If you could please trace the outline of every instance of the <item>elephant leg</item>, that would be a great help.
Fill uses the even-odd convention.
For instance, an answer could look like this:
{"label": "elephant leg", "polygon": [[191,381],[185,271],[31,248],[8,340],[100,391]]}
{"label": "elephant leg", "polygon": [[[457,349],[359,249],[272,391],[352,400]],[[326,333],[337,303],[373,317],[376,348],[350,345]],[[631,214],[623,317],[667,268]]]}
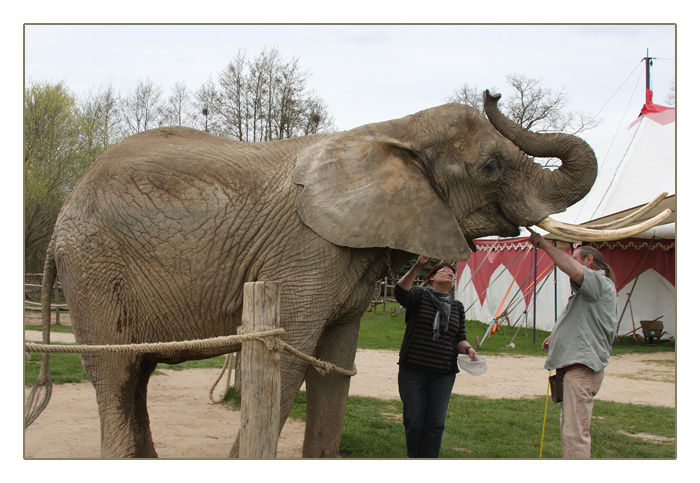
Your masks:
{"label": "elephant leg", "polygon": [[[304,458],[338,457],[344,416],[348,396],[351,377],[332,372],[323,375],[311,366],[306,374],[307,404],[307,414],[303,452]],[[360,322],[358,317],[356,321],[328,326],[319,342],[316,357],[321,360],[333,363],[337,366],[349,370],[353,368]]]}
{"label": "elephant leg", "polygon": [[150,425],[147,409],[147,385],[151,374],[158,363],[146,360],[141,355],[125,354],[85,354],[82,360],[87,373],[95,387],[101,426],[102,458],[138,458],[157,457],[150,429]]}

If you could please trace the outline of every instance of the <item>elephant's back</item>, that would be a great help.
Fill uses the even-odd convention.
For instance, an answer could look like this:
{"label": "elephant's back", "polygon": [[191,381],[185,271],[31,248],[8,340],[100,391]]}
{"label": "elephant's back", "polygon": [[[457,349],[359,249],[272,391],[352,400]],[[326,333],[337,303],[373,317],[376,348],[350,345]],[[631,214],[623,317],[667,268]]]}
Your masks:
{"label": "elephant's back", "polygon": [[[94,341],[86,322],[94,313],[80,315],[83,307],[98,307],[106,312],[100,316],[110,320],[111,336],[147,338],[156,336],[144,327],[161,327],[159,337],[168,332],[167,338],[193,337],[192,327],[180,327],[183,321],[196,319],[203,332],[222,331],[221,324],[216,330],[206,327],[213,323],[210,314],[203,318],[197,313],[204,307],[212,304],[210,299],[218,299],[217,306],[229,306],[233,302],[219,298],[236,296],[232,293],[221,293],[224,286],[232,288],[238,285],[242,270],[235,264],[253,257],[262,248],[255,231],[248,229],[256,219],[289,216],[295,203],[285,204],[274,198],[280,183],[288,185],[281,191],[293,197],[298,189],[291,181],[291,168],[282,155],[275,155],[275,145],[281,152],[291,144],[252,145],[227,140],[186,128],[163,128],[131,137],[108,151],[83,177],[65,204],[56,225],[56,257],[60,278],[70,293],[69,304],[79,320],[76,330],[84,340]],[[146,332],[137,335],[132,331],[136,318],[140,319],[139,329]],[[229,318],[233,316],[227,309],[220,317]],[[272,215],[266,211],[271,206],[278,207]]]}
{"label": "elephant's back", "polygon": [[146,131],[132,136],[109,149],[87,172],[75,188],[79,193],[83,185],[89,183],[91,191],[95,189],[112,189],[115,182],[131,182],[142,179],[157,182],[170,178],[176,185],[178,176],[183,179],[194,178],[204,181],[217,179],[223,183],[237,177],[253,176],[260,166],[259,160],[273,161],[266,157],[261,147],[216,136],[193,129],[182,127],[168,127]]}

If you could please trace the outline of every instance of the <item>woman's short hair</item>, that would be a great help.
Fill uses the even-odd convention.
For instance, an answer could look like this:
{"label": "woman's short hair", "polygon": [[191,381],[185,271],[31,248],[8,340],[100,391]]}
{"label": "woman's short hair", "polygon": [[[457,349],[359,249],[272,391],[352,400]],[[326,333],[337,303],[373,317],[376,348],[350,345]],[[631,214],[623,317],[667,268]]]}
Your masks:
{"label": "woman's short hair", "polygon": [[448,261],[443,260],[435,264],[435,265],[428,273],[424,278],[424,282],[430,286],[430,280],[437,272],[443,268],[448,267],[456,276],[456,271],[452,264]]}
{"label": "woman's short hair", "polygon": [[591,246],[581,246],[575,249],[575,251],[579,251],[580,255],[584,258],[590,255],[593,257],[594,264],[600,269],[604,270],[606,276],[616,283],[615,274],[609,266],[605,261],[603,256],[600,251],[595,248]]}

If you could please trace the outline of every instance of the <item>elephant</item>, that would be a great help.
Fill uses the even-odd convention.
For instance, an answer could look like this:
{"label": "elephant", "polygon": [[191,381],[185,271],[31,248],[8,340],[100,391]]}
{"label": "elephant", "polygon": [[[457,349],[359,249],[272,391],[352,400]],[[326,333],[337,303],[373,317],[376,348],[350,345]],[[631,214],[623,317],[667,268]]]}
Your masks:
{"label": "elephant", "polygon": [[[475,238],[491,235],[512,236],[579,201],[593,185],[597,172],[596,154],[584,140],[569,134],[538,134],[519,128],[497,109],[499,96],[484,92],[486,116],[464,104],[445,104],[398,119],[365,125],[347,131],[256,143],[234,141],[185,127],[164,127],[135,134],[109,149],[83,175],[61,209],[46,256],[44,290],[60,278],[78,344],[124,344],[202,339],[235,334],[240,325],[244,283],[256,281],[281,281],[280,316],[284,342],[302,352],[349,370],[353,368],[361,316],[367,309],[375,282],[419,254],[454,261],[468,259]],[[156,457],[146,404],[148,381],[157,364],[207,358],[241,348],[153,353],[83,353],[82,363],[96,391],[101,428],[103,458]],[[280,431],[302,384],[306,382],[307,410],[303,457],[338,457],[343,420],[351,377],[335,373],[323,375],[300,358],[281,353]],[[534,161],[533,157],[558,157],[562,165],[553,171]],[[44,300],[45,323],[50,301]],[[229,456],[237,457],[237,443]]]}

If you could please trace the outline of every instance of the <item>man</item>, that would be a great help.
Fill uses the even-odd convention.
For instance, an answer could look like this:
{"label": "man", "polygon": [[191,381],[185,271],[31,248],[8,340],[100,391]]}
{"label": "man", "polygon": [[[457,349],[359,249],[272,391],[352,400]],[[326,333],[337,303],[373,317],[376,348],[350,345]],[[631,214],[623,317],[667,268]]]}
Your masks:
{"label": "man", "polygon": [[551,334],[543,343],[542,349],[548,352],[545,368],[564,375],[563,396],[560,419],[562,452],[563,458],[590,458],[591,444],[590,428],[594,399],[600,388],[604,377],[604,369],[607,365],[616,331],[617,317],[616,291],[614,274],[597,249],[585,245],[576,249],[571,256],[553,246],[538,234],[533,233],[529,239],[532,245],[545,251],[559,268],[570,277],[573,291],[563,314],[559,317]]}

